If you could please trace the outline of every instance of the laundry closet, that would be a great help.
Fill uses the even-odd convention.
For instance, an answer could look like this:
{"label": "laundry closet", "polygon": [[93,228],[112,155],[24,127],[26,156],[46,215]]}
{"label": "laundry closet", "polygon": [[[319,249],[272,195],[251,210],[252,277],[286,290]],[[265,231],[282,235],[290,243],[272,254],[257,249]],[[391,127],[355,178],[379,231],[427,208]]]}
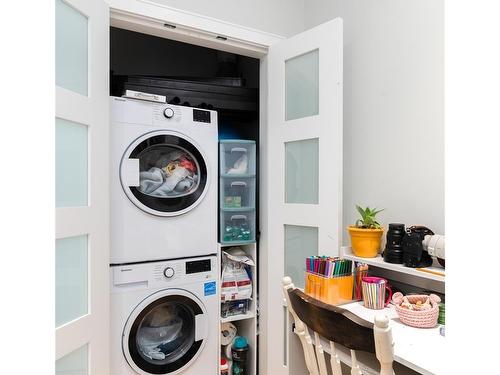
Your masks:
{"label": "laundry closet", "polygon": [[[232,367],[231,348],[236,335],[245,343],[246,373],[255,374],[257,370],[258,263],[259,213],[259,75],[260,63],[258,59],[118,28],[110,27],[110,60],[112,205],[111,214],[112,315],[130,316],[125,324],[123,347],[128,366],[147,373],[186,371],[190,374],[202,364],[205,370],[220,364],[204,358],[218,347],[220,351],[216,358]],[[121,276],[124,270],[147,273],[147,262],[152,262],[152,272],[159,268],[164,274],[159,276],[165,288],[173,288],[171,280],[190,267],[197,262],[208,262],[210,270],[201,267],[200,275],[218,276],[214,296],[204,293],[200,303],[210,306],[216,298],[218,308],[215,316],[209,311],[204,314],[210,322],[201,322],[188,313],[196,302],[175,300],[175,295],[159,295],[130,312],[118,310],[114,306],[123,304],[118,298],[124,294],[118,289],[137,284],[137,276],[125,281]],[[120,345],[114,336],[123,328],[117,323],[112,332],[112,371],[120,371],[124,364],[113,360],[114,347]],[[210,328],[205,339],[190,339],[189,329],[196,333],[200,324],[219,328],[216,333]],[[246,258],[247,263],[233,263],[225,268],[221,278],[222,269],[228,260],[226,251]],[[166,186],[185,165],[191,172],[174,181],[168,190]],[[126,130],[151,121],[152,114],[154,127],[144,127],[136,132]],[[152,345],[155,328],[165,336]],[[217,264],[212,264],[204,257],[212,254],[217,256]],[[212,202],[216,185],[218,201],[216,207]],[[166,171],[171,178],[154,180]],[[234,267],[244,267],[236,277]],[[162,322],[163,326],[157,328],[151,321]],[[179,281],[178,289],[190,288]],[[131,228],[137,228],[137,236],[130,233]],[[177,119],[178,127],[171,125]]]}
{"label": "laundry closet", "polygon": [[[151,289],[149,305],[137,307],[111,331],[112,369],[131,368],[140,373],[172,373],[176,371],[189,375],[199,372],[201,367],[211,374],[215,365],[219,370],[244,363],[245,373],[299,374],[304,368],[292,320],[283,302],[281,283],[282,275],[290,275],[301,287],[304,257],[315,251],[337,255],[340,247],[342,138],[341,117],[341,22],[337,20],[277,44],[273,54],[258,45],[245,45],[222,35],[204,35],[187,31],[188,38],[176,34],[177,26],[168,22],[137,25],[120,12],[114,16],[110,31],[111,169],[120,170],[121,185],[135,207],[123,201],[127,211],[116,213],[111,204],[111,277],[122,283],[123,270],[136,267],[133,262],[155,259],[162,262],[149,271],[161,280],[165,293],[177,293],[166,279],[190,268],[211,279],[198,285],[211,285],[215,276],[217,312],[197,314]],[[166,183],[152,193],[136,191],[155,181],[154,174],[170,173],[170,163],[158,164],[156,150],[168,143],[197,166],[185,192],[176,189],[187,181],[180,181],[169,197],[155,195]],[[125,137],[119,151],[113,149],[115,139],[123,136],[115,130],[125,125],[113,120],[122,115],[122,101],[134,109],[126,117],[143,111],[153,117],[151,133],[147,129]],[[183,345],[165,345],[162,338],[152,342],[149,329],[157,329],[150,321],[165,322],[168,316],[159,306],[178,306],[174,320],[181,319],[187,331],[168,331]],[[135,242],[134,248],[140,247],[144,237],[149,244],[138,258],[113,259],[113,255],[121,252]],[[193,283],[194,304],[198,299],[209,308],[213,302],[212,287],[197,291]],[[120,285],[112,285],[111,316],[122,302],[115,299],[125,291]],[[148,277],[129,277],[126,282],[133,287]],[[189,290],[187,271],[178,288]],[[243,362],[231,361],[234,352],[242,353]],[[116,337],[120,331],[120,324],[125,326],[121,344]],[[215,185],[218,189],[216,206],[211,201]],[[209,254],[216,254],[217,265],[205,258]],[[209,185],[204,177],[204,164],[212,181]],[[216,140],[207,128],[215,126],[217,130]],[[200,326],[206,326],[207,334],[199,336]],[[204,197],[202,181],[210,188]],[[198,260],[181,259],[195,255],[202,257]],[[137,226],[141,227],[135,239],[132,233]],[[111,198],[124,195],[117,189]],[[169,256],[181,260],[170,264]],[[145,257],[151,247],[156,253]],[[216,244],[205,248],[203,241]],[[170,244],[163,250],[157,244]],[[160,137],[153,137],[160,128]],[[163,153],[160,159],[171,158]],[[157,282],[148,279],[148,286]],[[118,353],[120,345],[125,356]]]}

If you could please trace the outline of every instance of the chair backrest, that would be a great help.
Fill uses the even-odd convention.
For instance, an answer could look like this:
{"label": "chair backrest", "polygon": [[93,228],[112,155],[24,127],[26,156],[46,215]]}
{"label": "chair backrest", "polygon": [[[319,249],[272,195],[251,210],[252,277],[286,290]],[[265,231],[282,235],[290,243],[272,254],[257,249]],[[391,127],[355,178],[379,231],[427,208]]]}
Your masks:
{"label": "chair backrest", "polygon": [[[393,375],[393,345],[391,328],[389,326],[389,320],[385,315],[377,316],[375,320],[375,325],[362,319],[349,311],[336,306],[326,304],[305,294],[299,289],[295,288],[290,278],[286,276],[283,280],[284,295],[287,301],[288,309],[294,319],[295,331],[301,342],[308,371],[312,375],[327,375],[327,365],[320,336],[329,341],[331,357],[330,364],[332,375],[342,375],[340,362],[335,344],[339,344],[351,350],[351,375],[362,375],[356,356],[356,350],[375,354],[380,364],[380,375]],[[314,343],[309,333],[309,329],[314,332]]]}

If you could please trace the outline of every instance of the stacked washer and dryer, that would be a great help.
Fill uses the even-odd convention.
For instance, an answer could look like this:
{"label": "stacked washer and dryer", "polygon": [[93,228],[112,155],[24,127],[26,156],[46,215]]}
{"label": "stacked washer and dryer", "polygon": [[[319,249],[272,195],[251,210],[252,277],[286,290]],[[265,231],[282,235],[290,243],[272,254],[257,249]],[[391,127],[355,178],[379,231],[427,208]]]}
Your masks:
{"label": "stacked washer and dryer", "polygon": [[218,320],[219,316],[217,246],[217,177],[218,143],[217,112],[119,97],[111,97],[111,320],[111,375],[152,374],[215,375],[218,370]]}

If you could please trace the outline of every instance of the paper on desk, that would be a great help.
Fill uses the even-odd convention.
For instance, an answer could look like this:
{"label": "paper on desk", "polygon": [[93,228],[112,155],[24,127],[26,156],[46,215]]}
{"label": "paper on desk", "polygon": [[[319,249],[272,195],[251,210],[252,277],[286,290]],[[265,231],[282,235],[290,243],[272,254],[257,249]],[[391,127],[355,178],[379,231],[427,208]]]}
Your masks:
{"label": "paper on desk", "polygon": [[375,316],[380,315],[386,315],[389,319],[398,318],[398,315],[395,309],[392,305],[387,305],[389,306],[385,308],[380,310],[369,309],[364,306],[363,302],[357,302],[339,306],[345,309],[350,311],[361,318],[372,323],[374,323]]}

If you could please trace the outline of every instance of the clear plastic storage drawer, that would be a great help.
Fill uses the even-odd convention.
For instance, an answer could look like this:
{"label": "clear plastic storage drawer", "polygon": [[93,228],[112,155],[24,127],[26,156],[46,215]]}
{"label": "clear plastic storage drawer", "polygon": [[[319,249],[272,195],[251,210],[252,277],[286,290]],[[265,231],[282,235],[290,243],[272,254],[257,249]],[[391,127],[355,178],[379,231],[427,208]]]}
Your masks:
{"label": "clear plastic storage drawer", "polygon": [[237,211],[255,209],[255,178],[224,177],[220,181],[220,195],[221,199],[220,204],[220,209],[227,211]]}
{"label": "clear plastic storage drawer", "polygon": [[255,242],[255,211],[250,211],[238,213],[234,212],[221,211],[220,226],[220,242],[223,244],[242,244]]}
{"label": "clear plastic storage drawer", "polygon": [[255,176],[256,170],[256,146],[255,141],[247,140],[220,140],[220,173],[222,177],[239,176],[244,176],[251,177]]}

